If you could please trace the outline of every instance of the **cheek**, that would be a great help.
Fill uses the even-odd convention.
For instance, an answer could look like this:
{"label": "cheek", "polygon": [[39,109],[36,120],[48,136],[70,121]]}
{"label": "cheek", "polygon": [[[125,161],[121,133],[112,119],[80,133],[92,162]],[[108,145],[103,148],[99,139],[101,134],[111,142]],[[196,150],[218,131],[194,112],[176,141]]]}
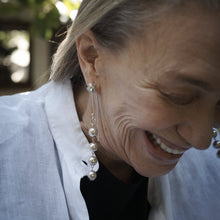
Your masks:
{"label": "cheek", "polygon": [[134,127],[134,123],[133,122],[134,116],[130,113],[127,111],[126,107],[122,105],[122,106],[116,109],[112,113],[112,119],[111,121],[113,129],[114,135],[112,136],[116,137],[116,140],[120,142],[121,142],[122,146],[126,146],[129,141],[133,138],[132,133]]}
{"label": "cheek", "polygon": [[154,92],[153,92],[148,95],[143,96],[142,98],[141,96],[136,99],[138,101],[134,102],[134,105],[129,107],[132,109],[132,114],[134,118],[135,124],[135,126],[144,130],[154,130],[163,129],[174,125],[177,124],[180,119],[180,112],[175,108],[163,100]]}

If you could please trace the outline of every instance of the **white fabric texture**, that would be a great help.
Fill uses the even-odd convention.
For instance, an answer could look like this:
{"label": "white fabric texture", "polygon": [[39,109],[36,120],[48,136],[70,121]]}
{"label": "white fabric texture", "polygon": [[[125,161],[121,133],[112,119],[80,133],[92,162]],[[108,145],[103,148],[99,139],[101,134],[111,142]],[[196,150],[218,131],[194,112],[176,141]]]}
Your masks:
{"label": "white fabric texture", "polygon": [[[83,161],[87,163],[91,154],[88,141],[81,129],[76,110],[70,80],[63,82],[51,82],[37,90],[33,92],[4,97],[0,97],[0,220],[68,220],[89,220],[88,213],[85,202],[80,191],[80,179],[89,173],[89,168]],[[220,160],[216,156],[216,150],[211,146],[208,150],[200,151],[192,149],[185,153],[174,170],[163,176],[149,179],[148,198],[152,207],[149,218],[151,220],[205,220],[209,219],[220,220],[220,185]],[[99,169],[97,164],[95,170]]]}

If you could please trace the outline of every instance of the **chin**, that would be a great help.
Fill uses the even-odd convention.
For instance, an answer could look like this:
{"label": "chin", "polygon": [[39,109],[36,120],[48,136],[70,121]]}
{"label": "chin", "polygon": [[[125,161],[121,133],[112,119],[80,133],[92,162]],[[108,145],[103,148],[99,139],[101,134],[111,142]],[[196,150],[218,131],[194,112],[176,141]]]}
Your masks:
{"label": "chin", "polygon": [[152,168],[150,171],[149,168],[143,169],[143,166],[142,169],[138,169],[137,167],[137,169],[133,168],[137,171],[136,172],[143,176],[148,177],[156,177],[168,174],[168,173],[174,169],[177,164],[178,163],[174,163],[176,164],[157,167],[152,167]]}

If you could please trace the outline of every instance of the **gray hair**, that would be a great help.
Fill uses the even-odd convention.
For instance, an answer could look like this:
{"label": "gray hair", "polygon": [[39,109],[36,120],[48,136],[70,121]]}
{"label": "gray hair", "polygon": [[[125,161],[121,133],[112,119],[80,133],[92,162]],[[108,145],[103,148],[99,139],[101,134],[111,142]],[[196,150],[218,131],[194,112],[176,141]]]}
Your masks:
{"label": "gray hair", "polygon": [[202,5],[218,7],[219,3],[219,0],[193,0],[189,1],[185,0],[129,0],[83,0],[79,9],[75,20],[68,30],[66,38],[60,45],[53,58],[50,80],[58,81],[67,78],[72,78],[74,83],[84,83],[78,59],[76,45],[76,39],[88,30],[92,31],[98,43],[103,46],[115,51],[118,50],[123,49],[126,45],[127,40],[132,37],[140,37],[144,31],[146,26],[151,24],[167,11],[172,9],[175,7],[183,5],[188,2],[197,2]]}

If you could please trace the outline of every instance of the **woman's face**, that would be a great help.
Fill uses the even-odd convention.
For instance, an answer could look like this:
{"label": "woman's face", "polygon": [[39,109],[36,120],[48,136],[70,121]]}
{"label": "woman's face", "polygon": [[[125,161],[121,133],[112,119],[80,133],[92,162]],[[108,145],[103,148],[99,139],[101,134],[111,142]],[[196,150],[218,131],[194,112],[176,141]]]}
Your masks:
{"label": "woman's face", "polygon": [[99,138],[102,146],[100,150],[108,160],[116,162],[124,162],[132,167],[138,172],[145,176],[163,175],[174,168],[184,152],[193,147],[199,150],[207,149],[210,144],[212,128],[220,121],[220,61],[220,37],[219,17],[213,13],[203,13],[198,12],[193,14],[171,15],[158,24],[149,29],[144,39],[130,42],[129,47],[115,54],[106,49],[101,50],[101,55],[96,59],[95,66],[98,73],[99,99]]}

